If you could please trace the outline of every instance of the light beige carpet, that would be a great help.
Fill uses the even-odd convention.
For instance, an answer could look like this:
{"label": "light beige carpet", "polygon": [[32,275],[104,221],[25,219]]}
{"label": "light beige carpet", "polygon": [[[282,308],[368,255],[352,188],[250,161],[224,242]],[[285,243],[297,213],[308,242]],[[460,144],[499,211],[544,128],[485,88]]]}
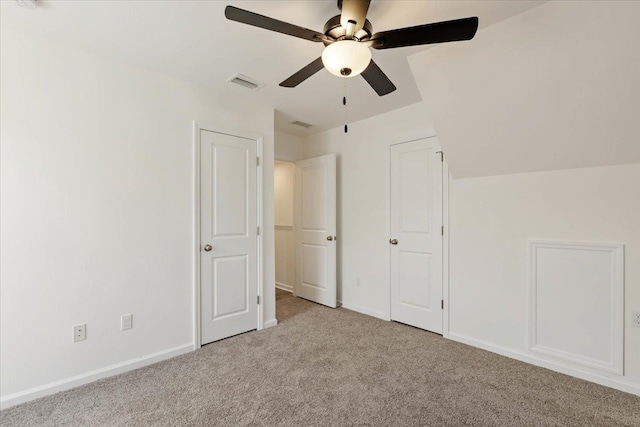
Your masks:
{"label": "light beige carpet", "polygon": [[290,292],[282,290],[283,289],[276,288],[275,292],[276,294],[276,301],[279,301],[285,299],[292,298],[293,296],[294,295]]}
{"label": "light beige carpet", "polygon": [[454,426],[467,425],[490,426],[611,426],[615,425],[640,426],[640,398],[443,339],[439,336],[403,325],[380,320],[343,309],[332,310],[297,298],[278,300],[279,326],[260,332],[251,332],[209,345],[198,351],[148,367],[15,407],[0,413],[0,426],[211,426],[245,425],[322,426],[371,425],[390,426]]}

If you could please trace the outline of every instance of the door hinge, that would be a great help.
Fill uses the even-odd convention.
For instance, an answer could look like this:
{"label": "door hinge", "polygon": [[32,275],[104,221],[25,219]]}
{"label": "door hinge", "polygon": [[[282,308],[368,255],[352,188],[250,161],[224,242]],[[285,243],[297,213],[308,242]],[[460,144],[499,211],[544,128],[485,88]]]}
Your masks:
{"label": "door hinge", "polygon": [[444,309],[444,300],[441,300],[441,309]]}
{"label": "door hinge", "polygon": [[257,226],[257,235],[260,235],[260,228],[261,227]]}
{"label": "door hinge", "polygon": [[256,159],[256,165],[259,166],[260,164],[260,159],[258,156]]}
{"label": "door hinge", "polygon": [[435,153],[440,154],[441,162],[443,162],[443,155],[444,157],[443,151],[438,151]]}
{"label": "door hinge", "polygon": [[260,302],[260,297],[258,294],[257,299],[257,303],[259,306]]}
{"label": "door hinge", "polygon": [[444,236],[444,226],[441,226],[441,235]]}

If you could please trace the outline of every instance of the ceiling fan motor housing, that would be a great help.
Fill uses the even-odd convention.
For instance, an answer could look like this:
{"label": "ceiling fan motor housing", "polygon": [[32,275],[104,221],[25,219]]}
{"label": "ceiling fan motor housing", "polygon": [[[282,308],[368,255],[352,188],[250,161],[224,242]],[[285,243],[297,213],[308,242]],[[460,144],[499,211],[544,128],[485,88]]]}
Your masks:
{"label": "ceiling fan motor housing", "polygon": [[[323,31],[326,36],[337,41],[342,40],[346,38],[346,29],[341,24],[341,16],[337,15],[328,20],[324,26]],[[365,41],[370,39],[373,33],[373,27],[369,20],[365,20],[365,23],[362,29],[356,32],[352,37],[358,41]],[[324,41],[325,46],[329,44],[329,42]]]}

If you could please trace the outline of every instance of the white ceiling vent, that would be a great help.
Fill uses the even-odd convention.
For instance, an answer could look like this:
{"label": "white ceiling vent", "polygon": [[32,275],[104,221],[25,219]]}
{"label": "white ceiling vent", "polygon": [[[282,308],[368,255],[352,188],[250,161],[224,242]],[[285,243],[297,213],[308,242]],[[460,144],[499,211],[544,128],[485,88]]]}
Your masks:
{"label": "white ceiling vent", "polygon": [[16,0],[16,3],[21,7],[23,7],[29,9],[33,9],[37,7],[36,0]]}
{"label": "white ceiling vent", "polygon": [[256,80],[241,74],[236,74],[226,81],[233,83],[243,86],[252,90],[257,90],[265,86],[265,84],[260,82]]}
{"label": "white ceiling vent", "polygon": [[312,124],[310,124],[303,122],[299,121],[295,121],[291,123],[291,124],[299,126],[306,128],[308,128],[312,127]]}

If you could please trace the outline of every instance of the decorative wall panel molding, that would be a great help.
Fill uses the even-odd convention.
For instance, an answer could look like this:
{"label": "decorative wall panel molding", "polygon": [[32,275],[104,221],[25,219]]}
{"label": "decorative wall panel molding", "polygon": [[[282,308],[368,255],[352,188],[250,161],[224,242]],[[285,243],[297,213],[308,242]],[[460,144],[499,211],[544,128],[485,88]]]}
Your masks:
{"label": "decorative wall panel molding", "polygon": [[601,243],[567,242],[532,240],[529,244],[529,277],[530,295],[529,318],[529,346],[531,351],[581,366],[623,375],[623,298],[624,290],[623,281],[624,245],[619,243]]}

